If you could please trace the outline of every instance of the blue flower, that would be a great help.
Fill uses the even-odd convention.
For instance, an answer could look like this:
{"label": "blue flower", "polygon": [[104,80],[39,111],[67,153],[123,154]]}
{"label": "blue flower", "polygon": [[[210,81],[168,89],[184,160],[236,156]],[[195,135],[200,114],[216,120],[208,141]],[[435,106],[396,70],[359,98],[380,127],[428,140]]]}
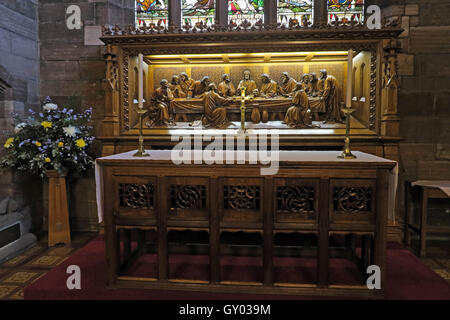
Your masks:
{"label": "blue flower", "polygon": [[41,113],[43,112],[39,113],[39,115],[42,119],[44,117],[43,113]]}
{"label": "blue flower", "polygon": [[67,112],[67,109],[65,108],[63,108],[62,112],[65,113]]}

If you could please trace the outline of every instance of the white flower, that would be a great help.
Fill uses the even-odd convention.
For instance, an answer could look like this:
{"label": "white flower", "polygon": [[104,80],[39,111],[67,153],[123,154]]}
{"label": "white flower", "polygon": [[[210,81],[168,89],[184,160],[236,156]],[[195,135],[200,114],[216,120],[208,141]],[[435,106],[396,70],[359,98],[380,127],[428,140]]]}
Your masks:
{"label": "white flower", "polygon": [[77,128],[73,126],[69,125],[71,126],[65,127],[63,128],[64,132],[67,136],[73,137],[75,136],[77,132]]}
{"label": "white flower", "polygon": [[48,103],[44,105],[43,108],[44,110],[49,111],[58,109],[58,106],[56,104],[50,103]]}
{"label": "white flower", "polygon": [[17,135],[25,126],[26,128],[26,123],[22,123],[24,122],[20,123],[17,125],[16,126],[14,130],[14,131]]}

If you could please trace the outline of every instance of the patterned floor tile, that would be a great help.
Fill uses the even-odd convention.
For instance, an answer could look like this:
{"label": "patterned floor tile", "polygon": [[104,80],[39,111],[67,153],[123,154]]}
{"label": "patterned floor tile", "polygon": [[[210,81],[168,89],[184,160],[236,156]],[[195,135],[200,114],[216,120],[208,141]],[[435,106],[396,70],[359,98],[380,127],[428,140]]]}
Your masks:
{"label": "patterned floor tile", "polygon": [[2,267],[15,267],[21,264],[29,258],[29,256],[25,255],[19,255],[9,260],[3,264],[2,263]]}
{"label": "patterned floor tile", "polygon": [[450,259],[437,259],[438,262],[443,266],[450,271]]}
{"label": "patterned floor tile", "polygon": [[47,247],[40,245],[35,245],[35,246],[29,249],[24,252],[24,255],[32,255],[40,253],[46,249],[47,249]]}
{"label": "patterned floor tile", "polygon": [[50,268],[55,266],[65,259],[64,258],[59,256],[56,256],[44,255],[38,257],[27,264],[28,266]]}
{"label": "patterned floor tile", "polygon": [[9,296],[8,299],[21,300],[25,299],[24,298],[24,289],[19,289],[21,290],[18,290]]}
{"label": "patterned floor tile", "polygon": [[436,261],[436,260],[428,258],[420,260],[427,266],[432,269],[439,269],[443,267]]}
{"label": "patterned floor tile", "polygon": [[4,285],[0,284],[0,299],[4,299],[8,297],[12,292],[18,288],[18,286],[8,285]]}
{"label": "patterned floor tile", "polygon": [[448,270],[442,269],[434,269],[433,271],[437,273],[440,276],[446,280],[450,280],[450,272],[446,271]]}
{"label": "patterned floor tile", "polygon": [[21,271],[10,274],[6,278],[2,280],[2,283],[6,284],[7,283],[20,284],[24,284],[28,282],[39,275],[40,274],[36,272],[32,272]]}

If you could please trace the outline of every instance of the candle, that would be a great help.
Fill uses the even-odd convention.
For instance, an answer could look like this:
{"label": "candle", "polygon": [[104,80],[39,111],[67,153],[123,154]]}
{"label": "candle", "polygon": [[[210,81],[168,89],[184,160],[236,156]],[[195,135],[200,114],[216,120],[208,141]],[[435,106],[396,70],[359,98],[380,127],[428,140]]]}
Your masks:
{"label": "candle", "polygon": [[348,54],[347,73],[347,82],[346,101],[346,108],[350,108],[352,104],[352,91],[353,83],[352,85],[353,77],[353,52],[350,48],[350,50],[348,50]]}
{"label": "candle", "polygon": [[142,109],[143,107],[143,55],[141,52],[138,57],[139,62],[138,63],[138,87],[138,107]]}

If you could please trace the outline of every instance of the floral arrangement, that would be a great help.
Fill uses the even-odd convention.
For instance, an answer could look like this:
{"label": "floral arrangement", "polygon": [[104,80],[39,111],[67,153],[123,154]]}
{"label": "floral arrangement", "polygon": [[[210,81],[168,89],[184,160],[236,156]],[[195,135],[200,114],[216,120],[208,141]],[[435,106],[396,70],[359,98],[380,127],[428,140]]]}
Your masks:
{"label": "floral arrangement", "polygon": [[6,153],[0,160],[1,167],[9,167],[24,172],[36,174],[43,178],[48,170],[56,170],[61,174],[66,174],[70,172],[82,172],[93,166],[93,158],[87,152],[94,139],[90,132],[92,128],[89,124],[91,119],[92,109],[88,109],[81,114],[74,114],[74,110],[65,108],[61,109],[47,98],[43,107],[43,112],[37,113],[30,109],[28,118],[22,120],[18,115],[14,114],[14,134],[6,140],[4,146]]}

